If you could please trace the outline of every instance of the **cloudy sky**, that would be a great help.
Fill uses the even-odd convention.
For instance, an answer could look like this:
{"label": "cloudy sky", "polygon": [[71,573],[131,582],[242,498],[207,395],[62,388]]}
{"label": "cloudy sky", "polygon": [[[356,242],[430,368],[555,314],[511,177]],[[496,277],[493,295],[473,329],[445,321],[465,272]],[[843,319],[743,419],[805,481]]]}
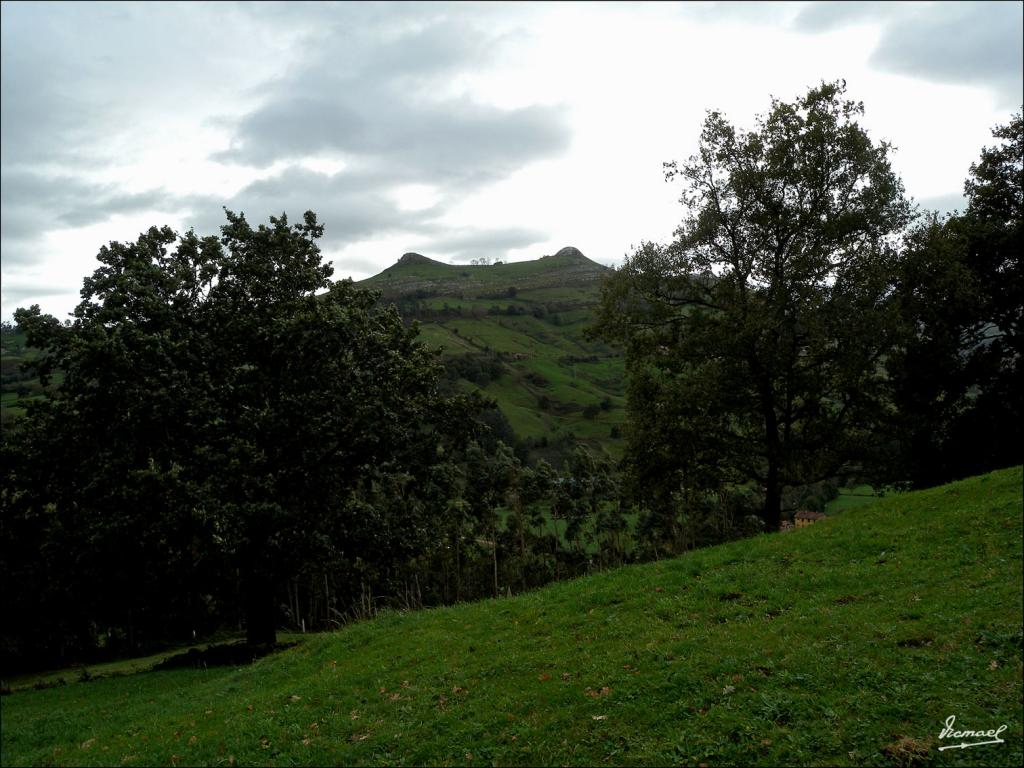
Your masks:
{"label": "cloudy sky", "polygon": [[2,316],[35,302],[60,317],[72,309],[101,244],[132,239],[153,224],[216,234],[226,206],[257,222],[283,211],[294,217],[312,208],[327,227],[322,247],[339,277],[368,278],[409,250],[455,264],[482,256],[511,260],[533,259],[572,244],[597,261],[615,263],[640,240],[667,240],[681,217],[680,188],[664,181],[661,164],[693,153],[706,109],[720,109],[739,126],[751,126],[773,97],[791,100],[822,80],[846,79],[849,97],[866,103],[865,125],[873,137],[896,144],[894,163],[910,195],[924,207],[946,211],[961,205],[963,180],[996,125],[1005,124],[1022,103],[1022,4],[1018,2],[876,2],[615,4],[383,3],[87,3],[3,2],[2,12]]}

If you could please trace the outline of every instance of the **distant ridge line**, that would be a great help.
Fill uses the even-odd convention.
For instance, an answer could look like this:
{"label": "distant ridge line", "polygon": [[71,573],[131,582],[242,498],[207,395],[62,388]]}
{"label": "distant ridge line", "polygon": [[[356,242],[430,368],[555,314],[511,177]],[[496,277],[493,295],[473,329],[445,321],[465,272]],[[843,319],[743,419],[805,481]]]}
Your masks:
{"label": "distant ridge line", "polygon": [[439,260],[428,257],[416,252],[406,252],[390,267],[386,268],[384,272],[397,266],[436,265],[460,269],[470,267],[521,264],[558,259],[556,260],[573,261],[585,264],[589,264],[602,269],[608,269],[605,266],[588,258],[577,248],[573,246],[565,246],[553,254],[544,255],[537,258],[514,262],[503,262],[499,260],[489,265],[447,263]]}

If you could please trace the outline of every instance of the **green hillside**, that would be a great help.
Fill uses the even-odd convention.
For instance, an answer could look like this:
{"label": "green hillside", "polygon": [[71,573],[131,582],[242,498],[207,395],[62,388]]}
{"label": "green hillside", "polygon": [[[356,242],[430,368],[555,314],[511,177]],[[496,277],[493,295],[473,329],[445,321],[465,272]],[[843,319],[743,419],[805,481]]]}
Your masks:
{"label": "green hillside", "polygon": [[[546,456],[560,464],[566,446],[578,441],[618,458],[624,445],[619,435],[625,420],[625,384],[622,356],[605,344],[584,338],[598,301],[601,279],[608,270],[571,247],[537,260],[493,265],[449,265],[415,254],[406,254],[394,265],[360,285],[382,292],[383,301],[396,303],[406,318],[420,321],[422,342],[444,350],[454,387],[464,391],[478,389],[496,401],[516,436],[529,442],[535,456]],[[20,373],[20,364],[34,351],[25,349],[22,334],[9,334],[2,352],[4,376],[2,410],[5,422],[23,414],[24,401],[41,393],[39,382]]]}
{"label": "green hillside", "polygon": [[[559,584],[523,596],[378,618],[331,634],[309,637],[298,647],[246,667],[154,672],[13,694],[2,698],[2,764],[109,765],[551,764],[576,765],[708,764],[807,765],[1021,765],[1022,757],[1022,474],[1020,466],[922,492],[887,498],[800,531],[768,535]],[[939,737],[950,715],[962,729],[987,730],[1006,725],[1000,744],[938,751],[966,740]]]}
{"label": "green hillside", "polygon": [[622,441],[619,434],[625,419],[625,383],[622,356],[605,344],[585,338],[584,330],[591,324],[599,297],[601,279],[609,269],[588,259],[575,248],[567,247],[555,254],[531,261],[488,265],[448,265],[410,252],[388,269],[360,284],[382,292],[384,301],[396,303],[405,318],[419,320],[423,342],[444,349],[452,376],[461,390],[478,389],[495,400],[517,436],[528,441],[538,455],[553,455],[556,442],[576,439],[616,457],[622,453]]}

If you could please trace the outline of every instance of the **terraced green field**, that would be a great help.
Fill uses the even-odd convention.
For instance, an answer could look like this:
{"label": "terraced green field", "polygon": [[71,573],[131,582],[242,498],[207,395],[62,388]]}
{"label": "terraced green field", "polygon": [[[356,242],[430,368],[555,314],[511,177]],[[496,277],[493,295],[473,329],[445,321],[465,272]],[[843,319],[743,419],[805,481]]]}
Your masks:
{"label": "terraced green field", "polygon": [[442,349],[447,356],[473,355],[500,359],[503,375],[480,385],[464,380],[465,389],[477,388],[495,401],[519,438],[554,441],[567,436],[583,442],[593,449],[619,458],[624,447],[620,432],[625,421],[625,387],[623,359],[615,350],[586,336],[599,299],[600,283],[608,270],[569,247],[554,255],[527,262],[482,266],[447,265],[408,253],[397,264],[360,284],[382,292],[385,301],[394,301],[407,316],[418,317],[423,343]]}

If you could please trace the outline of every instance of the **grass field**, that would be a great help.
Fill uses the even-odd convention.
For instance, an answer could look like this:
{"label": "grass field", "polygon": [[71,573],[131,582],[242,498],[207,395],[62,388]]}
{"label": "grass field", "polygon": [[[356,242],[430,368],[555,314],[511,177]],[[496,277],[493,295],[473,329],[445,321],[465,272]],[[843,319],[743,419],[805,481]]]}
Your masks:
{"label": "grass field", "polygon": [[[153,672],[3,696],[0,760],[4,765],[173,765],[490,764],[633,765],[1020,765],[1022,761],[1022,472],[1017,467],[935,489],[886,498],[799,531],[768,535],[559,584],[523,596],[385,617],[305,640],[300,646],[246,667]],[[999,744],[939,751],[962,740],[939,737],[950,715],[959,728],[985,730],[1006,726]]]}
{"label": "grass field", "polygon": [[881,497],[876,494],[872,486],[864,484],[851,488],[841,488],[836,498],[826,504],[825,512],[830,515],[838,514],[850,509],[860,508],[874,503]]}

